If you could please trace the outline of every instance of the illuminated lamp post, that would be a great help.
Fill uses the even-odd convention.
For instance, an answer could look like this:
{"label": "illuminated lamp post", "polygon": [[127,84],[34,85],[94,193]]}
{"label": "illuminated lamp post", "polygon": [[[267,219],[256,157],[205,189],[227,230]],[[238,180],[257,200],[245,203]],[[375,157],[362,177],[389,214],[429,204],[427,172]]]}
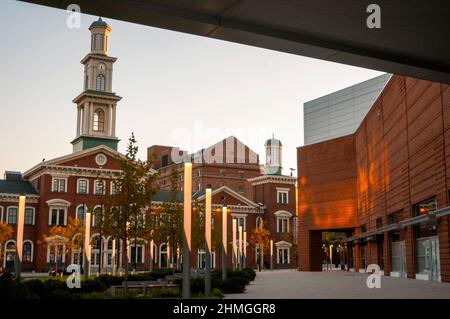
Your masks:
{"label": "illuminated lamp post", "polygon": [[212,194],[211,189],[207,187],[206,191],[206,197],[205,202],[206,206],[205,215],[205,230],[206,252],[205,275],[205,296],[209,296],[211,291],[211,252],[212,248],[211,241],[211,226]]}
{"label": "illuminated lamp post", "polygon": [[84,274],[85,280],[87,280],[90,274],[89,275],[90,269],[90,257],[91,259],[90,250],[90,240],[91,220],[91,213],[87,211],[85,215],[85,230],[84,251]]}
{"label": "illuminated lamp post", "polygon": [[244,243],[243,246],[243,266],[245,269],[246,265],[247,251],[247,233],[248,232],[244,231],[243,238]]}
{"label": "illuminated lamp post", "polygon": [[183,291],[182,296],[186,299],[190,297],[190,260],[191,238],[191,213],[192,205],[191,207],[192,185],[192,163],[184,163],[184,216],[183,241]]}
{"label": "illuminated lamp post", "polygon": [[239,238],[238,256],[238,267],[240,271],[242,271],[243,255],[243,230],[242,226],[239,226],[238,230]]}
{"label": "illuminated lamp post", "polygon": [[155,257],[154,254],[154,242],[153,238],[150,242],[150,267],[149,271],[151,272],[153,271],[154,257]]}
{"label": "illuminated lamp post", "polygon": [[271,238],[270,243],[270,270],[273,270],[273,241]]}
{"label": "illuminated lamp post", "polygon": [[224,281],[227,277],[227,210],[228,212],[227,206],[223,206],[222,209],[222,278]]}
{"label": "illuminated lamp post", "polygon": [[113,239],[112,244],[112,273],[114,277],[116,273],[116,239]]}
{"label": "illuminated lamp post", "polygon": [[15,277],[20,280],[21,275],[21,271],[23,252],[23,241],[24,223],[25,205],[26,199],[26,195],[19,195],[19,202],[17,226],[16,250],[15,259]]}
{"label": "illuminated lamp post", "polygon": [[237,268],[237,250],[236,239],[237,223],[236,219],[232,219],[232,249],[233,253],[232,264],[233,265],[232,269],[234,272]]}

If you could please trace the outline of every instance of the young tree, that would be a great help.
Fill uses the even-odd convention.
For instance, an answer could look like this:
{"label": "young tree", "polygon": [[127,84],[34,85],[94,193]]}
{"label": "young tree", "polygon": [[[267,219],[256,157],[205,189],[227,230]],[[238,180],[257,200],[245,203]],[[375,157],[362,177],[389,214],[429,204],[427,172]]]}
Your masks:
{"label": "young tree", "polygon": [[[4,222],[0,221],[0,248],[2,247],[6,241],[8,239],[11,237],[14,231],[13,227],[10,225]],[[3,270],[3,255],[4,255],[3,251],[0,250],[0,272],[4,271]]]}
{"label": "young tree", "polygon": [[[82,251],[84,240],[85,227],[82,220],[68,217],[68,222],[67,226],[55,226],[51,227],[48,234],[43,236],[42,240],[37,243],[46,246],[56,246],[56,255],[60,255],[65,254],[66,259],[70,258],[72,250]],[[55,255],[55,272],[59,271],[58,270],[58,259]],[[74,242],[74,236],[80,234],[80,240]],[[65,244],[65,252],[61,248]]]}
{"label": "young tree", "polygon": [[[171,175],[171,185],[170,198],[168,202],[164,202],[159,209],[156,210],[156,217],[157,221],[155,227],[154,232],[156,240],[162,243],[168,243],[171,255],[176,254],[179,248],[181,250],[182,245],[183,223],[183,217],[184,213],[183,206],[178,197],[178,172],[176,168],[172,168]],[[177,255],[176,268],[179,268],[179,259]],[[169,267],[171,263],[170,260],[168,260]],[[170,259],[174,259],[171,256]]]}
{"label": "young tree", "polygon": [[264,222],[261,217],[260,223],[257,227],[252,230],[250,237],[249,242],[257,248],[258,248],[258,251],[259,270],[260,272],[263,267],[263,257],[265,253],[269,252],[270,248],[270,238],[271,234],[269,230],[267,230],[264,226],[265,222]]}
{"label": "young tree", "polygon": [[105,225],[111,225],[104,231],[107,231],[122,242],[122,265],[125,270],[125,294],[128,295],[128,240],[134,238],[143,238],[147,230],[144,222],[146,213],[149,207],[151,196],[155,192],[153,185],[157,176],[151,168],[152,161],[143,161],[137,158],[138,148],[133,132],[128,142],[125,156],[118,156],[117,161],[120,172],[114,180],[114,185],[115,191],[106,202],[104,209],[104,218]]}

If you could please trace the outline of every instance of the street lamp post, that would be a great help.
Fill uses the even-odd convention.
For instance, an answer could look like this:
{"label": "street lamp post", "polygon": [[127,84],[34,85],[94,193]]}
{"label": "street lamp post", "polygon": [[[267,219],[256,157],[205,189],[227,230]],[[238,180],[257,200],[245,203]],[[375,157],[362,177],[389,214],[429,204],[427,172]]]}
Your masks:
{"label": "street lamp post", "polygon": [[113,239],[112,244],[112,271],[113,277],[116,273],[116,239]]}
{"label": "street lamp post", "polygon": [[206,252],[205,275],[205,296],[209,296],[211,289],[211,249],[212,251],[211,242],[211,222],[212,198],[211,200],[212,194],[211,189],[207,187],[206,192],[206,198],[205,202],[206,206],[205,215],[205,230]]}
{"label": "street lamp post", "polygon": [[20,280],[21,274],[21,268],[23,253],[23,242],[24,220],[25,208],[26,196],[21,194],[19,197],[19,206],[18,211],[17,230],[16,247],[15,262],[15,277]]}
{"label": "street lamp post", "polygon": [[150,269],[149,269],[151,273],[153,271],[154,257],[154,241],[153,238],[150,242]]}
{"label": "street lamp post", "polygon": [[237,225],[237,221],[233,217],[232,222],[232,249],[233,253],[232,257],[233,270],[234,272],[237,268],[236,266],[237,260],[236,237]]}
{"label": "street lamp post", "polygon": [[243,256],[243,227],[241,226],[239,226],[239,232],[238,230],[239,236],[239,240],[238,257],[238,267],[240,271],[242,270]]}
{"label": "street lamp post", "polygon": [[243,238],[244,243],[243,244],[243,266],[245,269],[246,265],[247,251],[247,233],[248,232],[244,231]]}
{"label": "street lamp post", "polygon": [[273,241],[271,238],[270,243],[270,270],[273,270]]}
{"label": "street lamp post", "polygon": [[190,266],[191,224],[191,218],[192,180],[192,163],[185,163],[184,168],[184,217],[183,240],[183,298],[188,299],[190,296]]}
{"label": "street lamp post", "polygon": [[86,212],[85,217],[85,230],[84,251],[84,274],[85,280],[87,280],[89,276],[90,268],[90,238],[91,218],[91,214],[90,212]]}
{"label": "street lamp post", "polygon": [[227,276],[227,206],[223,206],[222,209],[222,279],[225,280]]}

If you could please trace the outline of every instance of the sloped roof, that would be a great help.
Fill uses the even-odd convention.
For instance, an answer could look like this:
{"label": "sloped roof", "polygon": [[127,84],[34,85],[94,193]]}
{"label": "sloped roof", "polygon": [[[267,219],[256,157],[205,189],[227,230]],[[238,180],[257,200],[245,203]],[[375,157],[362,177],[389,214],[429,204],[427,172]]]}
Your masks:
{"label": "sloped roof", "polygon": [[0,180],[0,193],[3,194],[17,194],[22,195],[20,194],[31,195],[38,195],[38,193],[35,189],[30,182],[26,181],[8,180]]}

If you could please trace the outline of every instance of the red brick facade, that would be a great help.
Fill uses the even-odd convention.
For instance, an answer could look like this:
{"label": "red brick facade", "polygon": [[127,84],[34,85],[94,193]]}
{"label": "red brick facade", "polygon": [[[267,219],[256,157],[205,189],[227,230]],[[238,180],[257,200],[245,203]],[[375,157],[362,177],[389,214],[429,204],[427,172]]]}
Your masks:
{"label": "red brick facade", "polygon": [[[450,123],[450,89],[448,85],[400,76],[393,76],[357,130],[355,134],[330,141],[298,148],[299,185],[300,251],[300,270],[316,269],[317,265],[310,258],[318,252],[310,250],[314,242],[307,236],[316,229],[340,229],[344,227],[353,229],[353,236],[347,244],[353,248],[352,257],[357,271],[372,263],[381,264],[385,274],[403,275],[396,260],[404,260],[405,275],[409,278],[425,278],[450,282],[449,218],[443,210],[435,219],[433,211],[449,207]],[[419,245],[428,240],[438,244],[440,276],[433,279],[431,274],[422,271],[424,257]],[[328,219],[327,209],[335,206],[334,219]],[[405,245],[402,256],[397,258],[397,249],[401,250],[401,245]],[[334,205],[332,197],[336,193]],[[330,168],[335,172],[330,175]],[[344,156],[338,159],[341,152]]]}

